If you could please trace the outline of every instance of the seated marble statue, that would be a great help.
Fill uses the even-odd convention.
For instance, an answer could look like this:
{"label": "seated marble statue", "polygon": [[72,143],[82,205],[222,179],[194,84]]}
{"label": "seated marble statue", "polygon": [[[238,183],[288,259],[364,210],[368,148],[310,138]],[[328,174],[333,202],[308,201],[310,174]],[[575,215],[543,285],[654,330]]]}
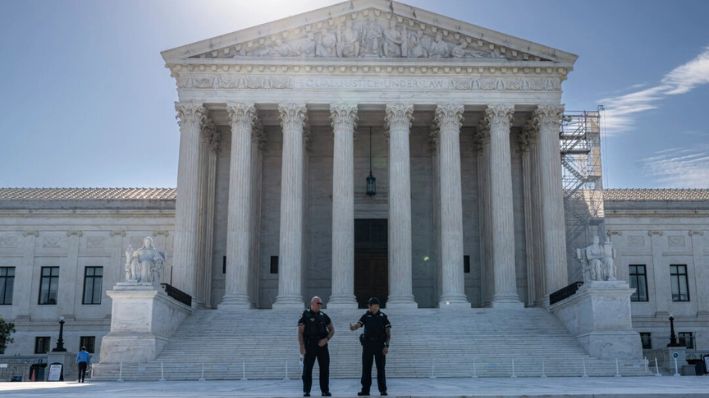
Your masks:
{"label": "seated marble statue", "polygon": [[583,271],[584,281],[612,281],[616,280],[615,272],[614,257],[615,257],[611,242],[605,242],[602,246],[599,241],[599,237],[596,234],[593,239],[593,243],[585,248],[581,249],[577,249],[577,257],[583,267]]}
{"label": "seated marble statue", "polygon": [[125,267],[126,277],[126,281],[130,282],[134,282],[142,284],[151,284],[157,288],[160,281],[163,266],[165,259],[164,254],[156,249],[153,244],[153,240],[150,236],[143,239],[143,246],[135,251],[130,244],[126,251],[126,263]]}

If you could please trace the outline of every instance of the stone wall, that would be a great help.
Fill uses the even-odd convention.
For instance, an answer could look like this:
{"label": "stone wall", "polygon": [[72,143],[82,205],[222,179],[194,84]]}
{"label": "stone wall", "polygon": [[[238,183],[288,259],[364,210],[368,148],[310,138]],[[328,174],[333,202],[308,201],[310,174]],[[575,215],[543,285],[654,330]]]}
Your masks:
{"label": "stone wall", "polygon": [[[58,335],[58,319],[63,316],[66,320],[64,336],[66,348],[70,351],[78,351],[80,336],[96,336],[96,351],[98,351],[102,336],[107,333],[110,325],[111,303],[105,292],[124,277],[124,252],[129,243],[135,248],[141,247],[144,236],[153,236],[156,248],[165,251],[167,258],[163,281],[170,283],[172,258],[172,233],[174,229],[174,201],[116,201],[34,202],[28,201],[20,205],[0,203],[0,267],[15,267],[14,291],[12,305],[0,305],[0,316],[14,322],[16,326],[15,342],[8,347],[6,354],[33,353],[36,336],[50,336],[53,349]],[[102,266],[103,270],[101,304],[82,304],[85,270],[86,266]],[[59,266],[59,271],[57,304],[38,304],[41,274],[41,268],[46,266]]]}

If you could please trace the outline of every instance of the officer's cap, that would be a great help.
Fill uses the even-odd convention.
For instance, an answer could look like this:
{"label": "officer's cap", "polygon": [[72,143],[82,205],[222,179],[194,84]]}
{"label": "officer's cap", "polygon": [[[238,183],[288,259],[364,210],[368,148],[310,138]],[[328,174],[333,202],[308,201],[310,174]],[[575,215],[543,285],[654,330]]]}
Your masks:
{"label": "officer's cap", "polygon": [[368,305],[372,305],[377,304],[375,305],[380,305],[380,302],[377,297],[370,297],[368,301]]}

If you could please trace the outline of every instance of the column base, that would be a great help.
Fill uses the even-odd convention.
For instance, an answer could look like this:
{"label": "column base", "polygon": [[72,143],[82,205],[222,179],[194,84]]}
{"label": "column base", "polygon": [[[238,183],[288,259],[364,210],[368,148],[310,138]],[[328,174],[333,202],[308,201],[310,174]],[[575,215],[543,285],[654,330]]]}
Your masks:
{"label": "column base", "polygon": [[448,296],[446,297],[441,297],[439,301],[438,307],[441,309],[468,309],[472,307],[470,303],[465,296]]}
{"label": "column base", "polygon": [[278,296],[275,301],[272,305],[272,309],[276,310],[283,309],[305,309],[305,305],[300,296]]}
{"label": "column base", "polygon": [[331,296],[326,306],[327,309],[358,309],[358,304],[354,296],[346,295],[348,296]]}
{"label": "column base", "polygon": [[222,302],[218,305],[218,309],[236,309],[245,310],[253,308],[253,304],[249,300],[248,296],[242,295],[225,295],[222,300]]}
{"label": "column base", "polygon": [[524,309],[524,303],[520,301],[517,296],[509,296],[497,295],[493,297],[492,301],[490,304],[490,308],[503,309]]}
{"label": "column base", "polygon": [[386,309],[418,309],[418,304],[414,300],[413,296],[393,297],[390,296],[386,303]]}

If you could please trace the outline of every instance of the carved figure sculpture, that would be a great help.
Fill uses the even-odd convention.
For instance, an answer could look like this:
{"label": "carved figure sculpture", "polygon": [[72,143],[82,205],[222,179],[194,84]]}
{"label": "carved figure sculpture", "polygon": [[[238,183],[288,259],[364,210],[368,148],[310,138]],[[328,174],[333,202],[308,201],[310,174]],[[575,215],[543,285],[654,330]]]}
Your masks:
{"label": "carved figure sculpture", "polygon": [[353,26],[352,20],[348,18],[345,23],[344,26],[338,29],[337,38],[337,57],[358,57],[360,52],[360,31]]}
{"label": "carved figure sculpture", "polygon": [[583,267],[584,281],[616,281],[616,268],[614,262],[615,252],[610,241],[607,241],[601,246],[597,234],[593,239],[593,243],[585,248],[581,249],[577,249],[577,257]]}
{"label": "carved figure sculpture", "polygon": [[[150,236],[143,239],[143,247],[133,251],[130,245],[126,252],[127,256],[126,273],[127,281],[132,281],[143,284],[151,284],[157,288],[160,281],[161,276],[165,259],[164,254],[156,249],[153,245],[153,240]],[[127,269],[130,268],[130,276]]]}
{"label": "carved figure sculpture", "polygon": [[395,20],[390,18],[388,28],[384,29],[383,34],[384,38],[382,52],[385,57],[402,57],[405,46],[403,45],[405,40],[405,34],[403,34],[397,29]]}

